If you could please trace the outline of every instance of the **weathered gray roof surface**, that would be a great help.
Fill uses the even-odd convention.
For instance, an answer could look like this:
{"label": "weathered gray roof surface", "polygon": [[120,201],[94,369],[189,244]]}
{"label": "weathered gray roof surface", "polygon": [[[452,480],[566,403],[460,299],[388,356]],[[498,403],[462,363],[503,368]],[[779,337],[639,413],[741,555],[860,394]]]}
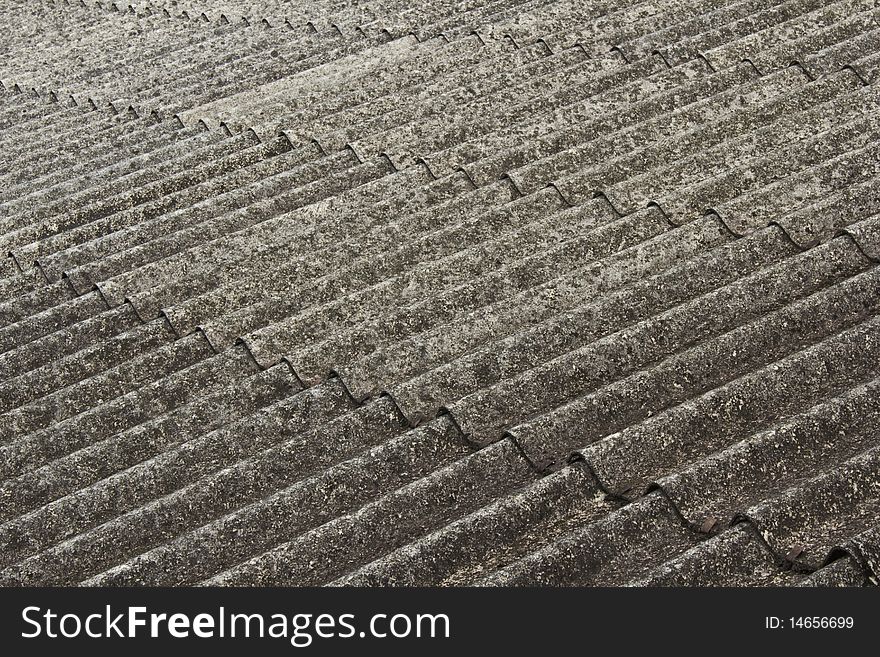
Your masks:
{"label": "weathered gray roof surface", "polygon": [[486,0],[101,2],[0,2],[0,248],[0,516],[0,581],[4,584],[514,584],[866,585],[880,578],[880,85],[880,2],[807,0]]}

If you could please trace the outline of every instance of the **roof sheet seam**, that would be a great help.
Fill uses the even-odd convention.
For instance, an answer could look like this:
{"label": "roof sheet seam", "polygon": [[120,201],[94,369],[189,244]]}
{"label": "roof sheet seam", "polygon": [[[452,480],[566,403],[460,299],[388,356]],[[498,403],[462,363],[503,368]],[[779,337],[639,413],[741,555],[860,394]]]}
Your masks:
{"label": "roof sheet seam", "polygon": [[866,580],[877,586],[880,581],[880,570],[878,570],[872,565],[871,561],[860,546],[855,541],[848,541],[848,542],[835,546],[831,549],[822,564],[822,568],[826,567],[839,560],[848,558],[854,561],[865,575]]}

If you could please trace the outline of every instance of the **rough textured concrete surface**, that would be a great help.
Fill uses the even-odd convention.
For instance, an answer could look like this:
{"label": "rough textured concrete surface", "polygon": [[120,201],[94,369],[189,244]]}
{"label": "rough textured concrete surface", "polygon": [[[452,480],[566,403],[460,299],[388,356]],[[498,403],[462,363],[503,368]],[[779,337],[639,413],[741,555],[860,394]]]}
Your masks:
{"label": "rough textured concrete surface", "polygon": [[661,0],[175,0],[0,0],[0,585],[512,585],[876,586],[880,570],[880,0]]}

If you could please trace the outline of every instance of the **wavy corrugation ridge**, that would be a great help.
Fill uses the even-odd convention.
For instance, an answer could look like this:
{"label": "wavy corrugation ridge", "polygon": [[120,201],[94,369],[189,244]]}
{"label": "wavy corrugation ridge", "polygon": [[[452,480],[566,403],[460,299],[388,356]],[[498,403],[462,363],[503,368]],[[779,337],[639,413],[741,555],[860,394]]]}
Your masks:
{"label": "wavy corrugation ridge", "polygon": [[502,0],[469,3],[7,2],[0,19],[25,28],[5,31],[0,69],[0,245],[5,253],[0,280],[0,580],[4,585],[875,585],[878,578],[880,310],[880,127],[878,2],[680,0],[676,2]]}

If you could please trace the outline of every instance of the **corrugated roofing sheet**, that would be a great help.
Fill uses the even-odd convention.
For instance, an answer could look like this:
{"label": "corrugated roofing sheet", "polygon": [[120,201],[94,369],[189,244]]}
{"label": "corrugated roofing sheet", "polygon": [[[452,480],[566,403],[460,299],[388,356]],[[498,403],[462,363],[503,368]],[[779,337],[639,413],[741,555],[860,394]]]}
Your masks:
{"label": "corrugated roofing sheet", "polygon": [[880,3],[873,1],[770,0],[366,2],[18,2],[0,1],[0,248],[0,496],[0,581],[4,584],[467,585],[867,585],[880,577],[880,140]]}

